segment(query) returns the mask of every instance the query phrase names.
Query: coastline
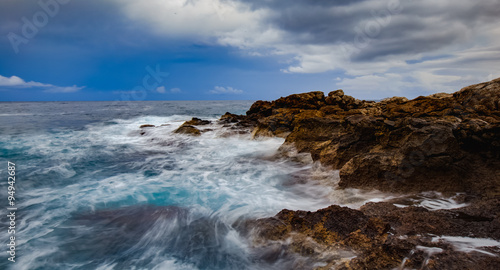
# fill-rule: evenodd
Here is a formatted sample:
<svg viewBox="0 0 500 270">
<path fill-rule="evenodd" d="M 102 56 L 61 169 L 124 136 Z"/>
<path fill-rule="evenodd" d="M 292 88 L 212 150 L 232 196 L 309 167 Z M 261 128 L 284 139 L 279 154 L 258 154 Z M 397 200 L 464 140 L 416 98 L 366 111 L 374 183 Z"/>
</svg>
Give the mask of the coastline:
<svg viewBox="0 0 500 270">
<path fill-rule="evenodd" d="M 279 258 L 278 253 L 298 254 L 303 257 L 302 264 L 290 266 L 300 268 L 313 263 L 315 269 L 399 269 L 414 268 L 437 269 L 500 269 L 500 161 L 500 79 L 466 87 L 452 94 L 441 93 L 409 100 L 401 97 L 395 97 L 376 102 L 358 100 L 344 94 L 342 90 L 332 91 L 325 97 L 322 91 L 291 95 L 274 101 L 256 101 L 245 115 L 226 113 L 218 121 L 236 134 L 252 132 L 253 138 L 277 136 L 286 139 L 278 154 L 292 158 L 297 152 L 310 154 L 312 159 L 331 169 L 340 171 L 339 189 L 354 188 L 403 194 L 404 196 L 389 201 L 367 203 L 358 210 L 334 205 L 314 212 L 283 210 L 274 217 L 237 224 L 242 232 L 254 240 L 256 247 L 270 249 L 270 260 Z M 431 209 L 411 205 L 411 196 L 431 191 L 436 197 L 452 197 L 458 208 Z M 197 129 L 204 121 L 193 118 L 175 132 L 199 135 L 203 130 Z"/>
</svg>

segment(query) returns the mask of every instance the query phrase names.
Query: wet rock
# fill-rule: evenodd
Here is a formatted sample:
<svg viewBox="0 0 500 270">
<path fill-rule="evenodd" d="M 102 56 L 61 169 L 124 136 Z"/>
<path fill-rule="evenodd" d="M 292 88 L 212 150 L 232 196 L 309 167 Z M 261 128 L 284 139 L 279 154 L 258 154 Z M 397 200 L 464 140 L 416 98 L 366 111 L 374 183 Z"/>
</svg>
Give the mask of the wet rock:
<svg viewBox="0 0 500 270">
<path fill-rule="evenodd" d="M 210 124 L 211 122 L 208 120 L 203 120 L 195 117 L 190 120 L 185 122 L 183 125 L 191 126 L 206 125 Z"/>
<path fill-rule="evenodd" d="M 184 125 L 184 124 L 179 127 L 179 128 L 174 131 L 174 133 L 181 134 L 186 134 L 195 136 L 199 136 L 201 135 L 201 131 L 195 127 L 190 125 Z"/>
<path fill-rule="evenodd" d="M 388 98 L 379 102 L 362 101 L 346 95 L 340 90 L 331 92 L 325 97 L 320 91 L 284 97 L 272 102 L 260 101 L 254 103 L 245 117 L 255 122 L 254 136 L 278 136 L 286 139 L 281 151 L 292 148 L 301 153 L 309 153 L 313 160 L 340 171 L 339 188 L 376 189 L 400 194 L 426 191 L 461 192 L 469 205 L 458 209 L 431 211 L 422 207 L 412 206 L 401 208 L 389 202 L 367 204 L 359 210 L 333 206 L 313 212 L 283 210 L 274 217 L 248 222 L 245 232 L 255 232 L 255 245 L 259 247 L 284 242 L 269 260 L 281 260 L 280 254 L 298 254 L 325 265 L 322 269 L 476 269 L 498 269 L 500 262 L 500 251 L 498 247 L 482 248 L 486 253 L 456 251 L 452 244 L 431 240 L 438 235 L 500 239 L 500 79 L 466 87 L 453 94 L 440 93 L 411 100 L 401 97 Z M 356 258 L 350 259 L 328 255 L 340 250 L 352 252 Z"/>
<path fill-rule="evenodd" d="M 325 98 L 320 91 L 288 96 L 271 102 L 261 101 L 255 102 L 247 113 L 247 118 L 256 119 L 257 123 L 253 133 L 255 137 L 264 136 L 276 136 L 286 138 L 285 144 L 295 146 L 299 152 L 309 152 L 314 160 L 341 171 L 341 187 L 372 188 L 389 191 L 404 192 L 432 190 L 445 191 L 463 191 L 481 194 L 484 190 L 483 186 L 500 186 L 499 166 L 500 158 L 500 113 L 498 107 L 500 103 L 500 78 L 489 82 L 467 87 L 453 94 L 441 93 L 409 100 L 401 97 L 388 98 L 380 102 L 360 101 L 344 94 L 342 90 L 330 92 Z M 477 184 L 479 175 L 485 181 Z"/>
<path fill-rule="evenodd" d="M 279 214 L 272 218 L 258 220 L 253 224 L 257 232 L 257 239 L 262 238 L 266 239 L 279 240 L 291 239 L 292 243 L 287 250 L 308 257 L 320 260 L 328 253 L 343 251 L 349 251 L 364 261 L 369 260 L 372 269 L 381 269 L 398 265 L 404 254 L 398 254 L 395 250 L 381 248 L 388 235 L 388 224 L 377 218 L 371 218 L 357 210 L 333 205 L 329 207 L 313 212 L 282 210 Z M 330 257 L 326 264 L 332 266 L 342 262 L 341 257 Z"/>
<path fill-rule="evenodd" d="M 143 128 L 153 128 L 156 126 L 154 125 L 149 124 L 145 124 L 140 126 L 141 130 Z"/>
<path fill-rule="evenodd" d="M 272 105 L 273 107 L 284 108 L 289 108 L 312 109 L 318 109 L 325 105 L 325 100 L 324 93 L 320 91 L 315 91 L 307 93 L 299 94 L 295 94 L 285 97 L 283 97 L 273 102 Z"/>
<path fill-rule="evenodd" d="M 203 133 L 202 132 L 210 131 L 213 129 L 205 129 L 201 130 L 195 127 L 196 126 L 201 126 L 211 124 L 211 122 L 207 120 L 203 120 L 198 118 L 192 118 L 192 119 L 183 123 L 179 128 L 174 131 L 174 133 L 181 134 L 186 134 L 194 136 L 199 136 Z"/>
<path fill-rule="evenodd" d="M 493 255 L 484 256 L 484 253 L 468 253 L 457 250 L 452 244 L 435 240 L 437 235 L 458 236 L 500 239 L 498 208 L 498 200 L 493 200 L 457 209 L 431 211 L 421 207 L 412 206 L 403 208 L 394 206 L 391 202 L 369 203 L 357 210 L 334 205 L 314 212 L 283 210 L 274 217 L 248 222 L 246 230 L 254 233 L 254 245 L 261 247 L 274 243 L 291 243 L 281 247 L 281 253 L 294 253 L 308 258 L 312 261 L 327 263 L 328 267 L 319 269 L 329 269 L 334 266 L 338 269 L 394 269 L 401 266 L 419 269 L 427 267 L 431 269 L 447 269 L 442 262 L 449 262 L 451 268 L 461 265 L 470 265 L 471 260 L 481 262 L 485 269 L 494 269 L 499 262 L 500 248 L 482 248 Z M 350 260 L 342 260 L 342 258 L 328 255 L 340 251 L 352 251 Z M 275 254 L 274 260 L 280 260 L 279 256 Z"/>
<path fill-rule="evenodd" d="M 240 115 L 232 114 L 228 112 L 227 112 L 223 115 L 222 115 L 218 121 L 221 124 L 225 125 L 229 125 L 239 127 L 250 127 L 252 128 L 256 126 L 257 122 L 257 121 L 253 120 L 248 117 L 244 115 Z"/>
<path fill-rule="evenodd" d="M 141 125 L 140 128 L 141 129 L 140 134 L 142 136 L 146 134 L 146 130 L 144 129 L 154 128 L 155 126 L 156 125 L 147 124 L 143 124 L 145 125 Z"/>
</svg>

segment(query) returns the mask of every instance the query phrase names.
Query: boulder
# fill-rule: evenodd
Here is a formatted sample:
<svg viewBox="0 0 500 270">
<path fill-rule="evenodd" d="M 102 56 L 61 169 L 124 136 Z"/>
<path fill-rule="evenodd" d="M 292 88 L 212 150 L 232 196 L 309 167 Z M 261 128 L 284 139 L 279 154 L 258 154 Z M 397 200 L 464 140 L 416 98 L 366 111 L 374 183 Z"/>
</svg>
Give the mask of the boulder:
<svg viewBox="0 0 500 270">
<path fill-rule="evenodd" d="M 190 125 L 184 125 L 184 124 L 179 127 L 179 128 L 174 131 L 174 133 L 181 134 L 186 134 L 195 136 L 199 136 L 201 135 L 201 131 L 195 127 Z"/>
<path fill-rule="evenodd" d="M 190 120 L 185 122 L 183 125 L 197 126 L 200 125 L 207 125 L 211 123 L 209 120 L 203 120 L 195 117 Z"/>
</svg>

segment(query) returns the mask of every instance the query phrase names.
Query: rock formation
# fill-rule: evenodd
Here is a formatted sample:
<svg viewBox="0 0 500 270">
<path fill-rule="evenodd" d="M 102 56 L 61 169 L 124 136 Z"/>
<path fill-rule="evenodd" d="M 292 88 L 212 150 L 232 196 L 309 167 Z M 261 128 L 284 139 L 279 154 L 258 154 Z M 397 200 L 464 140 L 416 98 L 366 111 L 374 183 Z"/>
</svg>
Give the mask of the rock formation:
<svg viewBox="0 0 500 270">
<path fill-rule="evenodd" d="M 282 247 L 277 253 L 294 252 L 313 261 L 326 263 L 326 267 L 317 269 L 400 269 L 478 269 L 499 269 L 500 260 L 498 247 L 488 251 L 491 255 L 479 252 L 473 253 L 459 252 L 452 244 L 442 241 L 436 241 L 436 235 L 500 239 L 500 219 L 498 215 L 500 208 L 499 199 L 483 201 L 481 205 L 491 211 L 478 211 L 477 205 L 459 209 L 431 211 L 421 207 L 398 208 L 390 202 L 368 203 L 359 210 L 333 205 L 327 208 L 312 212 L 283 210 L 274 217 L 252 221 L 247 224 L 247 233 L 252 232 L 257 246 L 269 246 L 276 242 L 286 242 L 291 243 Z M 350 252 L 352 259 L 344 261 L 327 255 L 340 251 Z"/>
<path fill-rule="evenodd" d="M 198 126 L 209 125 L 211 122 L 207 120 L 203 120 L 198 118 L 193 117 L 192 119 L 183 123 L 179 128 L 174 131 L 174 133 L 183 134 L 188 134 L 194 136 L 200 136 L 202 132 L 202 131 L 194 126 Z"/>
<path fill-rule="evenodd" d="M 455 192 L 464 191 L 480 194 L 500 195 L 500 88 L 500 79 L 467 87 L 453 94 L 436 94 L 411 100 L 405 98 L 395 97 L 378 102 L 358 100 L 344 94 L 342 90 L 332 91 L 325 97 L 322 92 L 313 92 L 288 96 L 272 102 L 260 101 L 255 102 L 247 113 L 248 119 L 257 121 L 254 136 L 278 136 L 286 138 L 285 144 L 292 145 L 300 152 L 309 152 L 313 159 L 340 171 L 341 177 L 340 187 L 371 188 L 395 192 L 426 191 L 426 190 Z"/>
<path fill-rule="evenodd" d="M 408 196 L 425 191 L 442 192 L 450 194 L 460 193 L 460 202 L 467 206 L 455 209 L 432 211 L 419 206 L 402 207 L 397 200 L 404 200 L 404 196 L 390 201 L 366 204 L 358 210 L 334 205 L 314 212 L 283 210 L 274 217 L 240 222 L 233 225 L 254 241 L 255 249 L 262 251 L 256 259 L 273 263 L 286 262 L 286 268 L 299 269 L 500 269 L 500 243 L 478 249 L 458 247 L 440 237 L 468 237 L 500 240 L 500 79 L 466 87 L 453 94 L 441 93 L 409 100 L 403 97 L 388 98 L 379 102 L 359 100 L 347 95 L 341 90 L 330 92 L 326 97 L 322 91 L 291 95 L 274 101 L 256 101 L 245 115 L 225 114 L 216 122 L 226 130 L 221 136 L 252 133 L 254 137 L 275 136 L 286 138 L 280 150 L 284 156 L 291 147 L 301 153 L 309 153 L 313 160 L 340 172 L 339 188 L 376 189 Z M 179 127 L 174 133 L 200 135 L 203 131 L 194 126 L 209 125 L 209 121 L 194 118 Z"/>
<path fill-rule="evenodd" d="M 253 136 L 277 136 L 285 138 L 283 153 L 292 146 L 300 152 L 310 153 L 313 160 L 340 171 L 340 188 L 376 189 L 401 194 L 428 191 L 437 191 L 452 193 L 461 192 L 469 206 L 452 210 L 430 211 L 421 207 L 396 207 L 392 202 L 370 203 L 357 210 L 335 206 L 313 212 L 282 210 L 275 217 L 247 222 L 242 231 L 253 235 L 257 247 L 281 243 L 275 254 L 295 253 L 324 264 L 317 269 L 438 269 L 500 269 L 500 251 L 498 247 L 467 253 L 456 249 L 452 244 L 434 239 L 441 235 L 487 238 L 500 240 L 500 79 L 466 87 L 453 94 L 440 93 L 411 100 L 401 97 L 394 97 L 377 102 L 358 100 L 345 94 L 342 90 L 332 91 L 326 97 L 322 91 L 291 95 L 271 102 L 257 100 L 244 117 L 226 113 L 219 122 L 248 127 L 254 125 Z M 344 249 L 356 257 L 342 261 L 339 256 L 327 256 Z M 269 257 L 278 260 L 282 254 Z"/>
</svg>

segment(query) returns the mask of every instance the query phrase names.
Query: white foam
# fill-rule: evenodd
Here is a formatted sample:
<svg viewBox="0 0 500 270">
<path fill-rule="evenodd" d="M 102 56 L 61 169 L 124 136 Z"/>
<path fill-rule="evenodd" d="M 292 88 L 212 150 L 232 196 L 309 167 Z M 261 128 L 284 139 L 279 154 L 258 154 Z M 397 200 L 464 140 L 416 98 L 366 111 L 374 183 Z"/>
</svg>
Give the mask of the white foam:
<svg viewBox="0 0 500 270">
<path fill-rule="evenodd" d="M 422 194 L 421 199 L 418 203 L 418 205 L 423 207 L 427 209 L 435 211 L 436 210 L 450 209 L 454 209 L 464 207 L 468 205 L 467 203 L 459 203 L 453 198 L 456 196 L 461 195 L 459 194 L 449 198 L 444 198 L 443 194 L 442 194 L 438 192 L 428 192 Z"/>
<path fill-rule="evenodd" d="M 398 201 L 398 203 L 394 203 L 393 205 L 400 208 L 411 206 L 423 207 L 431 211 L 442 210 L 447 210 L 461 208 L 470 205 L 466 203 L 459 203 L 455 198 L 462 194 L 458 193 L 451 197 L 445 197 L 442 193 L 438 192 L 423 192 L 423 193 L 416 195 L 408 197 L 401 197 L 402 201 Z"/>
<path fill-rule="evenodd" d="M 115 269 L 115 268 L 117 264 L 118 263 L 105 263 L 100 265 L 95 269 L 98 270 L 111 270 Z"/>
<path fill-rule="evenodd" d="M 23 113 L 15 113 L 13 114 L 0 114 L 0 117 L 15 116 L 30 116 L 35 114 Z"/>
<path fill-rule="evenodd" d="M 179 263 L 177 260 L 173 259 L 167 259 L 158 264 L 154 267 L 151 269 L 156 270 L 164 270 L 168 269 L 177 270 L 194 270 L 199 269 L 194 266 L 192 266 L 187 264 Z"/>
<path fill-rule="evenodd" d="M 431 247 L 421 246 L 419 245 L 415 247 L 417 248 L 415 249 L 423 251 L 425 253 L 429 256 L 434 256 L 432 255 L 437 254 L 443 252 L 443 249 L 435 247 Z"/>
<path fill-rule="evenodd" d="M 24 257 L 26 265 L 33 265 L 37 258 L 45 259 L 59 251 L 57 247 L 72 239 L 60 239 L 54 232 L 74 214 L 108 208 L 141 204 L 174 205 L 189 208 L 192 214 L 216 219 L 228 226 L 242 218 L 257 218 L 273 216 L 282 209 L 314 211 L 336 203 L 357 208 L 368 201 L 379 201 L 391 197 L 380 192 L 363 192 L 355 189 L 337 190 L 338 174 L 316 164 L 304 164 L 270 159 L 282 144 L 284 140 L 280 138 L 253 140 L 247 135 L 224 138 L 219 137 L 220 126 L 213 124 L 201 127 L 215 129 L 196 137 L 173 133 L 183 122 L 192 118 L 187 116 L 143 117 L 125 120 L 117 119 L 110 122 L 88 125 L 85 130 L 73 131 L 61 131 L 56 134 L 21 135 L 14 138 L 6 148 L 26 147 L 26 155 L 41 157 L 25 162 L 23 169 L 33 168 L 28 177 L 38 177 L 41 182 L 23 190 L 23 200 L 18 202 L 20 209 L 24 209 L 19 247 L 30 255 Z M 193 266 L 181 263 L 151 249 L 143 252 L 150 252 L 156 269 L 193 269 Z M 239 253 L 248 253 L 246 242 L 234 231 L 229 230 L 224 239 L 224 248 Z M 154 233 L 166 232 L 170 223 L 165 223 L 157 230 L 149 232 L 151 238 L 162 238 Z M 104 269 L 115 269 L 114 262 L 107 262 L 98 266 Z M 306 180 L 286 185 L 287 181 L 293 177 Z M 139 125 L 152 124 L 157 127 L 143 129 L 143 136 Z M 38 251 L 48 245 L 55 247 L 42 252 Z M 87 163 L 94 165 L 88 168 L 77 168 Z M 43 178 L 53 174 L 53 179 Z M 5 240 L 5 235 L 0 235 L 0 240 Z"/>
<path fill-rule="evenodd" d="M 473 251 L 482 253 L 487 255 L 494 256 L 499 256 L 490 252 L 485 251 L 479 248 L 489 247 L 493 247 L 500 248 L 500 242 L 492 239 L 478 238 L 463 237 L 451 236 L 441 236 L 439 237 L 433 237 L 432 242 L 444 241 L 452 244 L 455 250 L 465 252 L 471 252 Z"/>
</svg>

